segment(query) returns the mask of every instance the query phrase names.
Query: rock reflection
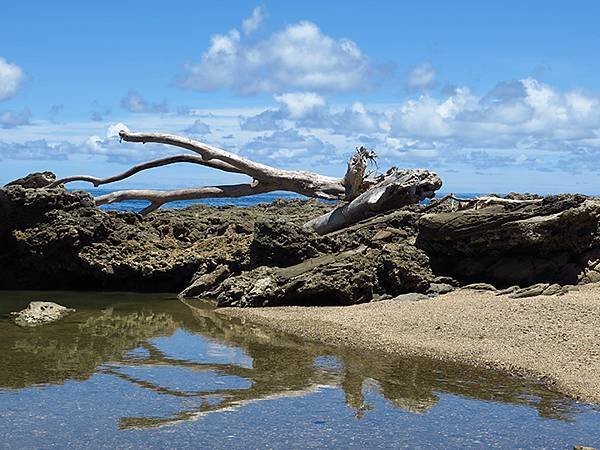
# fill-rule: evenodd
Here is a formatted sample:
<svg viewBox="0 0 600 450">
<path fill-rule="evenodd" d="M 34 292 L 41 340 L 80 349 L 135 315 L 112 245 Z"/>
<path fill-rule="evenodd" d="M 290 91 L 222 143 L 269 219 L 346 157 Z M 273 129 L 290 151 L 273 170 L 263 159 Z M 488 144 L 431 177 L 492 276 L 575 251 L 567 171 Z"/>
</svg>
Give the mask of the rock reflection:
<svg viewBox="0 0 600 450">
<path fill-rule="evenodd" d="M 447 393 L 480 400 L 510 403 L 532 407 L 543 417 L 569 421 L 577 411 L 572 402 L 534 382 L 515 378 L 498 372 L 468 368 L 454 364 L 442 364 L 423 359 L 396 359 L 383 355 L 358 353 L 308 342 L 217 313 L 209 304 L 199 301 L 163 301 L 153 303 L 146 312 L 116 311 L 110 308 L 99 311 L 78 312 L 62 323 L 33 330 L 0 327 L 0 338 L 7 345 L 0 371 L 0 388 L 21 388 L 44 383 L 61 383 L 70 379 L 84 380 L 98 372 L 114 376 L 132 386 L 183 401 L 175 414 L 164 415 L 161 410 L 141 417 L 122 417 L 119 424 L 121 429 L 156 427 L 200 418 L 206 414 L 238 408 L 249 403 L 268 399 L 306 395 L 324 388 L 339 388 L 344 392 L 345 402 L 359 420 L 374 407 L 366 402 L 365 390 L 374 388 L 394 406 L 411 413 L 425 414 L 438 403 L 439 393 Z M 178 328 L 201 339 L 214 341 L 227 352 L 233 348 L 242 350 L 251 362 L 251 366 L 224 360 L 222 356 L 202 362 L 188 357 L 177 357 L 156 337 L 172 335 Z"/>
</svg>

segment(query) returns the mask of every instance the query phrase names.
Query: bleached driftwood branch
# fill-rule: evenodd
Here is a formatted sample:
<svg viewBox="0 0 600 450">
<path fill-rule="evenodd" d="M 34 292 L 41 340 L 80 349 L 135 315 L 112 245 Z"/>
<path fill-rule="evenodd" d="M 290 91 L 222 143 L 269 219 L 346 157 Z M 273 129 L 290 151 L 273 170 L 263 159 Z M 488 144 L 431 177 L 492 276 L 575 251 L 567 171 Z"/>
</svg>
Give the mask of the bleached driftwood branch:
<svg viewBox="0 0 600 450">
<path fill-rule="evenodd" d="M 374 161 L 375 153 L 360 146 L 349 161 L 347 171 L 343 178 L 328 177 L 314 172 L 284 170 L 265 165 L 201 142 L 175 135 L 160 133 L 135 133 L 120 130 L 119 135 L 123 141 L 145 143 L 150 142 L 174 146 L 193 151 L 198 155 L 176 155 L 139 164 L 122 173 L 104 178 L 83 175 L 61 178 L 47 187 L 54 187 L 73 181 L 87 181 L 97 186 L 125 179 L 143 170 L 181 162 L 194 163 L 229 172 L 244 174 L 252 179 L 251 183 L 232 185 L 204 187 L 168 191 L 150 190 L 123 190 L 96 197 L 95 202 L 97 206 L 130 200 L 142 200 L 150 203 L 141 213 L 146 214 L 171 201 L 212 198 L 241 197 L 278 190 L 298 193 L 306 196 L 348 202 L 325 215 L 308 222 L 304 227 L 321 234 L 336 230 L 383 212 L 432 197 L 443 182 L 435 173 L 424 170 L 400 170 L 393 168 L 380 177 L 370 177 L 366 172 L 369 161 Z"/>
<path fill-rule="evenodd" d="M 335 231 L 370 217 L 410 204 L 418 203 L 426 198 L 431 198 L 442 185 L 442 181 L 437 174 L 424 170 L 401 170 L 393 168 L 381 177 L 379 182 L 350 202 L 306 223 L 304 227 L 320 234 L 324 234 Z"/>
<path fill-rule="evenodd" d="M 97 206 L 131 200 L 140 200 L 149 201 L 150 205 L 143 209 L 140 213 L 146 214 L 155 210 L 164 204 L 170 202 L 184 200 L 192 200 L 210 198 L 234 198 L 247 196 L 270 192 L 278 189 L 277 186 L 264 183 L 244 184 L 230 185 L 207 187 L 183 189 L 166 191 L 154 190 L 125 190 L 113 192 L 105 195 L 99 196 L 94 199 Z"/>
<path fill-rule="evenodd" d="M 226 163 L 219 161 L 210 161 L 206 160 L 200 156 L 184 154 L 161 158 L 141 163 L 132 167 L 124 172 L 104 178 L 85 175 L 77 175 L 58 179 L 46 187 L 53 188 L 66 183 L 77 181 L 82 181 L 91 183 L 96 187 L 106 184 L 123 180 L 141 171 L 176 163 L 193 163 L 222 170 L 233 173 L 242 173 L 240 170 Z"/>
<path fill-rule="evenodd" d="M 241 172 L 258 181 L 278 184 L 280 190 L 295 192 L 306 196 L 333 199 L 338 199 L 346 191 L 340 179 L 325 176 L 312 172 L 284 170 L 261 164 L 207 144 L 187 138 L 169 134 L 157 133 L 133 133 L 123 130 L 119 134 L 122 140 L 129 142 L 150 142 L 176 146 L 193 151 L 201 155 L 203 159 L 208 161 L 217 160 L 228 164 L 236 168 Z"/>
</svg>

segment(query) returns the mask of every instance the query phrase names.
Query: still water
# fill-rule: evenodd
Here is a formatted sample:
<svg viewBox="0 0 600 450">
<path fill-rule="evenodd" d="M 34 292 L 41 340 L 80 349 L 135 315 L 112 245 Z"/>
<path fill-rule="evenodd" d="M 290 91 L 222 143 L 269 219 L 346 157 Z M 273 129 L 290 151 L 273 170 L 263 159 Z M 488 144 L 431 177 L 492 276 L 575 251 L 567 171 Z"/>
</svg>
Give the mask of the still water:
<svg viewBox="0 0 600 450">
<path fill-rule="evenodd" d="M 219 314 L 209 305 L 199 301 L 183 303 L 167 295 L 117 293 L 0 292 L 0 447 L 13 448 L 177 448 L 298 448 L 323 447 L 386 448 L 409 447 L 455 448 L 490 447 L 571 448 L 576 444 L 600 446 L 600 409 L 576 403 L 534 382 L 513 378 L 501 373 L 415 359 L 396 359 L 376 354 L 367 354 L 306 342 Z M 77 308 L 77 312 L 57 323 L 30 329 L 19 328 L 8 320 L 6 313 L 24 308 L 30 300 L 46 300 Z"/>
</svg>

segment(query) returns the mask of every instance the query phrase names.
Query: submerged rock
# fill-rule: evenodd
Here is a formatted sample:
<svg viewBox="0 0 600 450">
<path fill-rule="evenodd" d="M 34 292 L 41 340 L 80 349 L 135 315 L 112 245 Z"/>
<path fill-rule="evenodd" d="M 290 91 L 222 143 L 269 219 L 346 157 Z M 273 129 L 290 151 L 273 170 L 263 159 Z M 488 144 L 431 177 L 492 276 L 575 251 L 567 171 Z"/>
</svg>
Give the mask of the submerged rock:
<svg viewBox="0 0 600 450">
<path fill-rule="evenodd" d="M 10 314 L 13 321 L 18 325 L 24 327 L 32 327 L 54 322 L 61 319 L 67 315 L 75 311 L 75 309 L 68 308 L 52 302 L 42 301 L 33 301 L 23 310 L 18 312 L 14 312 Z"/>
</svg>

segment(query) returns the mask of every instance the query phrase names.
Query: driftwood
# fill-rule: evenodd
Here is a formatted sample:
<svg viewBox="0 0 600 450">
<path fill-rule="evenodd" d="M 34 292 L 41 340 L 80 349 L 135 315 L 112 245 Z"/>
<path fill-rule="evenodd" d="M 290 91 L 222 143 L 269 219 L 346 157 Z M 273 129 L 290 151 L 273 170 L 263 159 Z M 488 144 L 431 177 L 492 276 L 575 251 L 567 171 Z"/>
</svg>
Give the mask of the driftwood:
<svg viewBox="0 0 600 450">
<path fill-rule="evenodd" d="M 543 200 L 543 198 L 524 199 L 515 199 L 492 196 L 480 196 L 472 198 L 461 198 L 457 197 L 453 194 L 448 194 L 425 207 L 422 212 L 428 211 L 440 205 L 449 201 L 454 202 L 457 210 L 473 209 L 477 210 L 490 205 L 517 205 L 540 204 Z"/>
<path fill-rule="evenodd" d="M 284 170 L 265 165 L 201 142 L 175 135 L 159 133 L 135 133 L 120 130 L 119 135 L 122 141 L 145 143 L 150 142 L 174 146 L 193 151 L 198 155 L 181 154 L 141 163 L 122 173 L 105 178 L 83 175 L 72 176 L 56 180 L 48 188 L 75 181 L 85 181 L 97 186 L 125 179 L 141 171 L 171 164 L 183 162 L 197 164 L 229 172 L 248 175 L 253 181 L 244 184 L 202 187 L 167 191 L 151 190 L 122 190 L 94 198 L 97 206 L 130 200 L 148 201 L 149 205 L 140 212 L 146 214 L 171 201 L 213 198 L 240 197 L 275 191 L 288 191 L 310 197 L 345 202 L 329 213 L 305 223 L 305 228 L 324 234 L 347 226 L 377 214 L 432 197 L 441 186 L 441 180 L 435 173 L 424 170 L 401 170 L 393 168 L 380 177 L 371 177 L 367 172 L 368 163 L 374 160 L 375 152 L 359 147 L 348 163 L 348 168 L 343 178 L 328 177 L 314 172 Z"/>
</svg>

